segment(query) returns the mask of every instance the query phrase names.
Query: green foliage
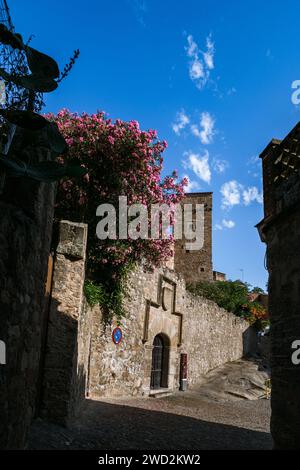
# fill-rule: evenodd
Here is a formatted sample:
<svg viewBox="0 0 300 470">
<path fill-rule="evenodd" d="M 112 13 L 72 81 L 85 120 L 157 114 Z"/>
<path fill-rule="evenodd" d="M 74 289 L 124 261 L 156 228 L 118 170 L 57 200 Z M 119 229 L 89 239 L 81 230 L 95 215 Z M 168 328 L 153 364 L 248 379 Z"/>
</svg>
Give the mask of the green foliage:
<svg viewBox="0 0 300 470">
<path fill-rule="evenodd" d="M 252 293 L 263 294 L 265 293 L 263 289 L 259 287 L 253 287 L 251 291 Z"/>
<path fill-rule="evenodd" d="M 218 281 L 214 282 L 201 282 L 194 286 L 189 284 L 188 289 L 194 294 L 202 296 L 211 300 L 217 303 L 221 307 L 230 312 L 237 314 L 241 311 L 241 306 L 248 301 L 247 296 L 249 292 L 247 286 L 240 281 Z"/>
<path fill-rule="evenodd" d="M 126 313 L 123 301 L 126 290 L 126 282 L 129 274 L 134 268 L 134 264 L 123 265 L 122 272 L 118 273 L 118 276 L 111 276 L 104 281 L 96 281 L 86 280 L 84 287 L 84 291 L 87 301 L 90 306 L 94 306 L 98 304 L 101 306 L 104 316 L 105 321 L 109 321 L 115 316 L 119 322 Z"/>
<path fill-rule="evenodd" d="M 98 304 L 102 305 L 106 303 L 107 301 L 107 296 L 104 288 L 102 284 L 98 285 L 93 282 L 89 280 L 88 279 L 85 283 L 84 288 L 84 293 L 88 303 L 92 307 Z"/>
<path fill-rule="evenodd" d="M 60 73 L 60 77 L 57 81 L 58 83 L 65 79 L 68 76 L 74 65 L 79 56 L 80 52 L 78 49 L 76 49 L 73 54 L 68 64 L 65 65 L 63 72 Z"/>
<path fill-rule="evenodd" d="M 188 285 L 187 287 L 189 291 L 196 295 L 204 297 L 215 302 L 219 306 L 232 313 L 247 320 L 251 324 L 255 324 L 260 329 L 264 327 L 268 322 L 267 313 L 263 306 L 257 302 L 253 302 L 249 301 L 249 294 L 254 293 L 264 293 L 260 288 L 255 288 L 251 290 L 250 286 L 238 280 L 236 281 L 201 282 L 195 285 Z"/>
</svg>

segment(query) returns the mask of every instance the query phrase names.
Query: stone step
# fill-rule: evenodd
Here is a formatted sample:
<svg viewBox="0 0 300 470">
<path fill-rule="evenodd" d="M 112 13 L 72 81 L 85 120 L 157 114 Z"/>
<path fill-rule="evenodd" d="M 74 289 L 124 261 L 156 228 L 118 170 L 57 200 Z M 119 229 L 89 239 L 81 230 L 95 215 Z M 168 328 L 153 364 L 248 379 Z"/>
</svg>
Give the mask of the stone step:
<svg viewBox="0 0 300 470">
<path fill-rule="evenodd" d="M 173 394 L 173 393 L 174 392 L 167 388 L 158 388 L 160 389 L 151 390 L 149 394 L 149 397 L 154 398 L 161 398 L 169 396 Z"/>
</svg>

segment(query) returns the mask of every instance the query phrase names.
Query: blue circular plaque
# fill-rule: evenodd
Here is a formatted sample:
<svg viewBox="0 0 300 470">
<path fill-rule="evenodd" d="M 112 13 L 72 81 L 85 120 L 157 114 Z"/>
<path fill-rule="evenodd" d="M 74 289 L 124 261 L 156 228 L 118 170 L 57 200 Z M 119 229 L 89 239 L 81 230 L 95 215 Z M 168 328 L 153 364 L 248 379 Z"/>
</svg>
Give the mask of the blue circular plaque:
<svg viewBox="0 0 300 470">
<path fill-rule="evenodd" d="M 122 330 L 118 327 L 117 327 L 113 330 L 112 335 L 113 342 L 116 344 L 118 344 L 122 341 L 123 333 L 122 335 Z"/>
</svg>

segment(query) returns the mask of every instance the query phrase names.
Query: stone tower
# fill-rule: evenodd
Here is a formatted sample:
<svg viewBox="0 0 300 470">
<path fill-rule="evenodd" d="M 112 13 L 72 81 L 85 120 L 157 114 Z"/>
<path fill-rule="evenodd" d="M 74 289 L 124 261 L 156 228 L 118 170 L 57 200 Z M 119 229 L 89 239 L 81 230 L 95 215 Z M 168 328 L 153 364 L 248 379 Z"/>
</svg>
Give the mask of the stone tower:
<svg viewBox="0 0 300 470">
<path fill-rule="evenodd" d="M 196 204 L 202 204 L 204 207 L 204 246 L 199 250 L 192 250 L 190 251 L 186 249 L 186 241 L 184 234 L 181 240 L 175 240 L 174 267 L 175 271 L 182 274 L 187 283 L 196 283 L 200 281 L 213 281 L 212 258 L 212 192 L 204 192 L 202 193 L 188 193 L 187 192 L 181 204 L 193 204 L 193 224 L 195 223 L 196 211 Z"/>
</svg>

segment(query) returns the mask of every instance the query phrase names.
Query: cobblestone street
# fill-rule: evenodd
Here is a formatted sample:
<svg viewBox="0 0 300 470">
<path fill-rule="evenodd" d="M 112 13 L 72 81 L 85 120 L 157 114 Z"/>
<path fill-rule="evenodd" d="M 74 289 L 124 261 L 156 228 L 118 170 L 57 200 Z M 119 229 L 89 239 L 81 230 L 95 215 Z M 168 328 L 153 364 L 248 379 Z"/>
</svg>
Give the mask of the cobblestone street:
<svg viewBox="0 0 300 470">
<path fill-rule="evenodd" d="M 269 428 L 270 409 L 269 401 L 264 399 L 255 401 L 241 401 L 237 403 L 215 404 L 177 395 L 169 398 L 114 401 L 97 401 L 87 400 L 84 411 L 78 422 L 68 429 L 38 421 L 33 427 L 30 448 L 37 449 L 180 449 L 194 450 L 211 449 L 271 449 L 271 443 Z"/>
<path fill-rule="evenodd" d="M 134 398 L 126 399 L 86 400 L 82 413 L 69 429 L 37 421 L 32 430 L 30 448 L 37 449 L 140 449 L 189 450 L 220 449 L 271 449 L 271 440 L 269 432 L 270 410 L 270 401 L 266 399 L 258 399 L 252 400 L 239 398 L 231 392 L 226 398 L 217 383 L 221 377 L 231 374 L 231 387 L 237 383 L 232 380 L 233 375 L 232 368 L 237 373 L 241 368 L 245 369 L 245 363 L 240 361 L 221 369 L 219 374 L 215 374 L 208 381 L 213 392 L 211 395 L 208 385 L 194 388 L 186 392 L 179 392 L 166 398 Z M 249 362 L 248 371 L 242 378 L 243 384 L 251 376 L 252 381 L 258 384 L 257 376 L 253 371 L 253 365 Z M 216 388 L 220 389 L 217 397 Z"/>
</svg>

